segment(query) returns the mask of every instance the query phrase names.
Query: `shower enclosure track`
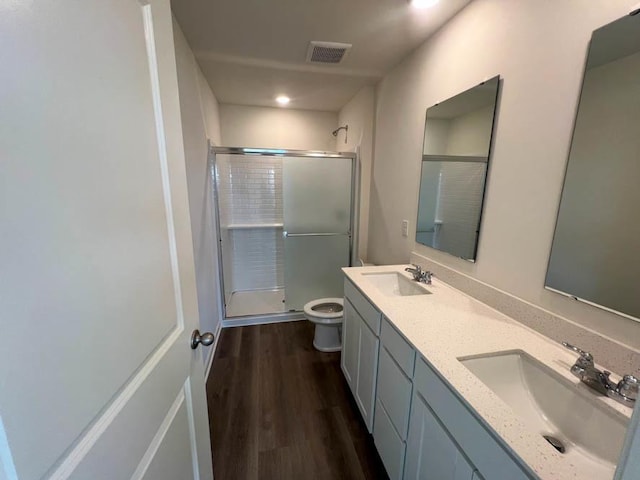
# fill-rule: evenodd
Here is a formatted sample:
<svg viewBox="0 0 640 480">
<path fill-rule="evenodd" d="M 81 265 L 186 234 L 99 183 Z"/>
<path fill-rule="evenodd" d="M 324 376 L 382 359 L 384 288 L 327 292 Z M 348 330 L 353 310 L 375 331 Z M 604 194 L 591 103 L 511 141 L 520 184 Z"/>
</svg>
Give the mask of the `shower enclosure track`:
<svg viewBox="0 0 640 480">
<path fill-rule="evenodd" d="M 357 158 L 356 152 L 337 152 L 323 151 L 301 150 L 276 149 L 262 148 L 225 147 L 210 146 L 210 154 L 217 154 L 253 155 L 268 156 L 295 157 L 338 158 L 349 158 L 353 159 Z"/>
</svg>

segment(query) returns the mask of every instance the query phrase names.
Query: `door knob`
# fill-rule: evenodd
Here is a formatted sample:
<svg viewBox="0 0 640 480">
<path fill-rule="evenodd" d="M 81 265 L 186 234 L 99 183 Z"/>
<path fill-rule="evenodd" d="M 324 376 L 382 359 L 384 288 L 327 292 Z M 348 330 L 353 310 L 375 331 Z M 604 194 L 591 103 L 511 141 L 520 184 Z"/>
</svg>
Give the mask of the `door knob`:
<svg viewBox="0 0 640 480">
<path fill-rule="evenodd" d="M 191 336 L 191 340 L 190 344 L 192 349 L 196 349 L 200 343 L 205 346 L 210 346 L 214 341 L 214 336 L 212 333 L 208 332 L 201 334 L 198 329 L 193 331 Z"/>
</svg>

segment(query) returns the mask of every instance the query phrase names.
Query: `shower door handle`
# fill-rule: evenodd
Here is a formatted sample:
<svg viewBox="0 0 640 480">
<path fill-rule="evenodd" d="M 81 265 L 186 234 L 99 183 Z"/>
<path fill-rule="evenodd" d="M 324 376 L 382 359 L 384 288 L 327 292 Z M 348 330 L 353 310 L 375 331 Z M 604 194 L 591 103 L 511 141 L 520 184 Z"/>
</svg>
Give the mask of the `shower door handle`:
<svg viewBox="0 0 640 480">
<path fill-rule="evenodd" d="M 284 231 L 283 234 L 284 237 L 297 237 L 320 236 L 341 236 L 343 235 L 350 236 L 349 232 L 343 232 L 321 233 L 303 233 L 295 234 Z"/>
</svg>

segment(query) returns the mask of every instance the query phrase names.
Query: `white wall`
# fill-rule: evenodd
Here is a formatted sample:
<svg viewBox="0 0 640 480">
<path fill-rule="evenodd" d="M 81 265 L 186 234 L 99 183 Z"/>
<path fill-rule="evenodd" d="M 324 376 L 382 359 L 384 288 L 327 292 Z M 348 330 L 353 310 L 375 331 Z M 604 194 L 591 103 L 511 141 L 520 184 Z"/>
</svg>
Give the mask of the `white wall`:
<svg viewBox="0 0 640 480">
<path fill-rule="evenodd" d="M 200 101 L 207 138 L 215 145 L 221 145 L 221 130 L 219 109 L 219 105 L 215 96 L 209 86 L 200 67 L 196 64 L 195 66 L 198 84 L 198 92 L 200 96 Z"/>
<path fill-rule="evenodd" d="M 307 150 L 320 150 L 333 151 L 335 146 L 335 139 L 331 133 L 337 127 L 338 119 L 337 113 L 283 108 L 253 107 L 223 104 L 219 106 L 222 126 L 222 139 L 225 146 L 236 147 L 275 148 Z"/>
<path fill-rule="evenodd" d="M 208 155 L 207 138 L 211 139 L 213 143 L 220 144 L 220 125 L 217 100 L 209 88 L 188 44 L 175 18 L 173 22 L 182 126 L 184 142 L 191 222 L 200 320 L 200 330 L 215 332 L 221 318 L 218 278 L 218 270 L 217 243 L 215 238 L 214 213 L 212 206 L 212 186 L 208 166 Z M 209 355 L 214 351 L 210 348 Z"/>
<path fill-rule="evenodd" d="M 491 105 L 468 113 L 468 114 L 453 118 L 450 123 L 447 146 L 447 155 L 453 155 L 485 156 L 489 150 L 494 114 L 494 106 Z"/>
<path fill-rule="evenodd" d="M 637 323 L 567 299 L 543 289 L 544 281 L 589 39 L 593 30 L 627 13 L 637 0 L 602 0 L 598 1 L 564 0 L 560 2 L 474 0 L 433 37 L 387 75 L 377 87 L 375 151 L 369 233 L 369 258 L 376 263 L 406 263 L 412 250 L 619 340 L 635 348 L 640 348 L 640 337 Z M 401 219 L 409 219 L 415 229 L 425 109 L 498 74 L 503 78 L 481 235 L 476 263 L 472 264 L 415 243 L 413 232 L 406 239 L 401 236 Z"/>
<path fill-rule="evenodd" d="M 358 147 L 360 151 L 360 185 L 358 254 L 363 260 L 368 260 L 369 210 L 369 206 L 373 153 L 374 116 L 375 112 L 375 91 L 373 87 L 367 86 L 360 90 L 355 97 L 346 104 L 338 115 L 338 126 L 348 125 L 349 127 L 346 144 L 344 130 L 340 131 L 336 139 L 335 151 L 355 151 Z"/>
<path fill-rule="evenodd" d="M 450 123 L 451 123 L 449 119 L 434 118 L 429 118 L 429 127 L 425 129 L 423 145 L 423 153 L 430 155 L 446 155 L 448 143 Z"/>
<path fill-rule="evenodd" d="M 489 105 L 453 118 L 429 118 L 429 126 L 425 134 L 425 139 L 423 147 L 423 153 L 433 155 L 486 156 L 489 150 L 494 112 L 494 105 Z"/>
</svg>

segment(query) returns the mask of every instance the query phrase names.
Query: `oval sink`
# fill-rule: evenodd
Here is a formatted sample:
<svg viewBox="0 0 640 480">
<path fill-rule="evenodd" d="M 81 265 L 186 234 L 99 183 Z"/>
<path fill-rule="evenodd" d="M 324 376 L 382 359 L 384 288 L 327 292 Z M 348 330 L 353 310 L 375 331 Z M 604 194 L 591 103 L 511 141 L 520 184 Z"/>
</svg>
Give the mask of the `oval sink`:
<svg viewBox="0 0 640 480">
<path fill-rule="evenodd" d="M 524 352 L 519 350 L 458 359 L 461 363 L 485 384 L 531 427 L 547 440 L 549 446 L 575 461 L 588 465 L 595 478 L 612 478 L 624 442 L 628 419 L 599 400 L 598 395 L 577 386 Z"/>
<path fill-rule="evenodd" d="M 364 273 L 363 275 L 379 290 L 387 296 L 408 296 L 430 294 L 432 293 L 417 282 L 410 280 L 398 272 L 386 272 L 384 273 Z"/>
</svg>

